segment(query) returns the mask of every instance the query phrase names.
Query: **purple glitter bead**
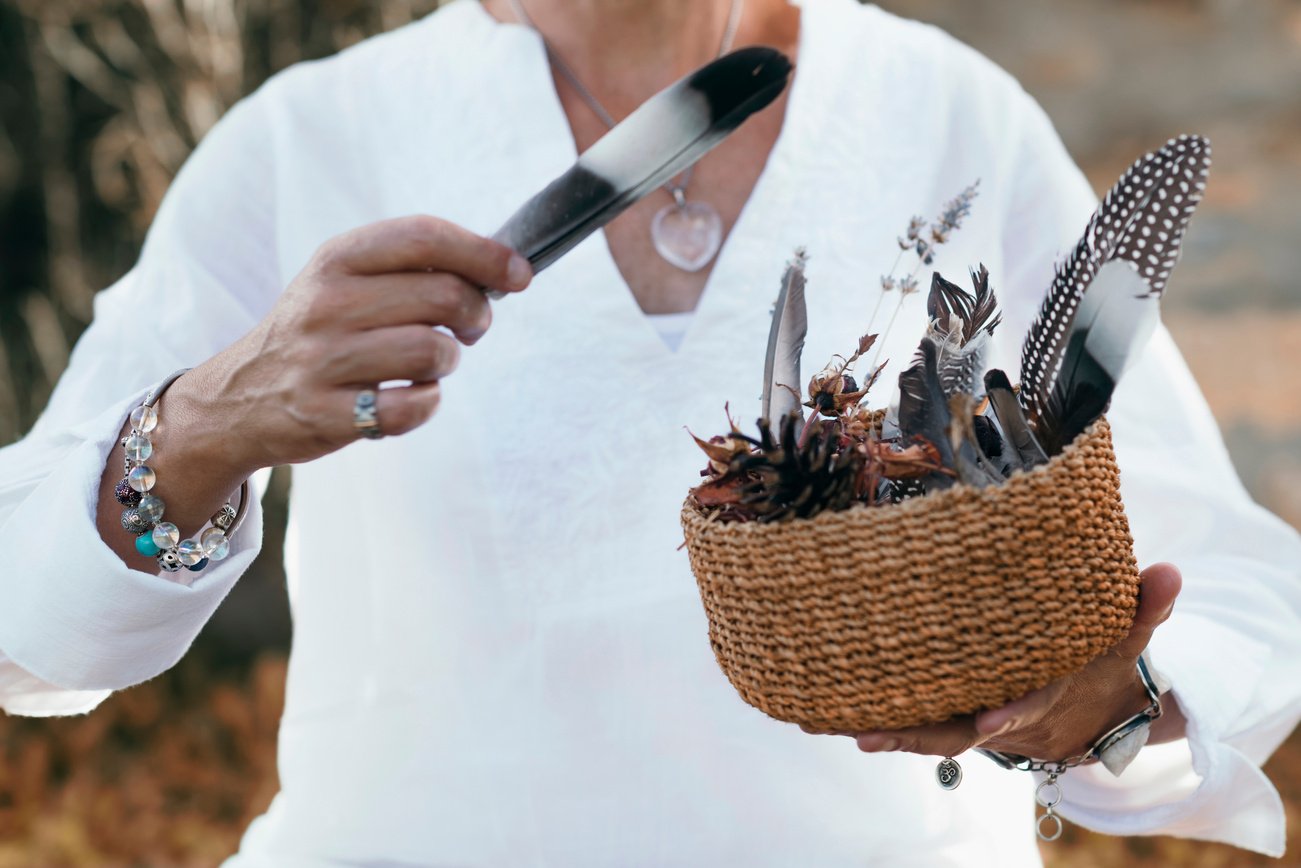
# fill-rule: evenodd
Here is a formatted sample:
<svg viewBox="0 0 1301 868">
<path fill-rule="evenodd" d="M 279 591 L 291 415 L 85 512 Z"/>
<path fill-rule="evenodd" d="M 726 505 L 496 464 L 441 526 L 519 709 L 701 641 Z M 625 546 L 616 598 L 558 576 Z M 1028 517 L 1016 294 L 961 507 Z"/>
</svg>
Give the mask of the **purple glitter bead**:
<svg viewBox="0 0 1301 868">
<path fill-rule="evenodd" d="M 121 504 L 128 507 L 134 507 L 138 505 L 142 497 L 141 493 L 136 491 L 129 486 L 126 477 L 119 481 L 115 487 L 115 498 Z"/>
</svg>

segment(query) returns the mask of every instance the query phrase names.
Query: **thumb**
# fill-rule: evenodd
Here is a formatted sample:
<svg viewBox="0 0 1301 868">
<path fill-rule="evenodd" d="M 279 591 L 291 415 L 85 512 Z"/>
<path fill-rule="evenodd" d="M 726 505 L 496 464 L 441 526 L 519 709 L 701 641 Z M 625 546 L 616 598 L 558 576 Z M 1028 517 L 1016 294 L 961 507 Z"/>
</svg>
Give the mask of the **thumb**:
<svg viewBox="0 0 1301 868">
<path fill-rule="evenodd" d="M 1141 584 L 1139 605 L 1129 635 L 1116 646 L 1115 652 L 1129 658 L 1137 658 L 1147 646 L 1155 629 L 1170 616 L 1181 588 L 1182 578 L 1178 569 L 1169 563 L 1159 563 L 1149 567 L 1140 574 Z"/>
</svg>

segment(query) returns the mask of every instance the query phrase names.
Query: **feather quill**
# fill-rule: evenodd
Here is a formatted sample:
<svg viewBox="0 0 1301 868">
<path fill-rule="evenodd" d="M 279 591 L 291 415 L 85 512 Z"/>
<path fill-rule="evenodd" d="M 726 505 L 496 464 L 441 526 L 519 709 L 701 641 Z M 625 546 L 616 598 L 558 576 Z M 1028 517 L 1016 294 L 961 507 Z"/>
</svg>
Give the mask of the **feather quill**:
<svg viewBox="0 0 1301 868">
<path fill-rule="evenodd" d="M 1107 408 L 1115 386 L 1126 369 L 1150 339 L 1159 322 L 1159 295 L 1149 290 L 1149 284 L 1129 261 L 1114 260 L 1102 266 L 1080 303 L 1067 338 L 1061 366 L 1047 404 L 1045 417 L 1055 420 L 1055 425 L 1044 432 L 1045 447 L 1055 454 L 1093 423 Z"/>
<path fill-rule="evenodd" d="M 1189 220 L 1204 194 L 1210 163 L 1210 144 L 1204 137 L 1188 135 L 1172 140 L 1159 150 L 1138 160 L 1109 192 L 1089 222 L 1079 243 L 1057 270 L 1039 312 L 1026 335 L 1021 355 L 1021 389 L 1019 398 L 1037 432 L 1061 428 L 1047 406 L 1077 308 L 1098 271 L 1110 260 L 1127 260 L 1145 280 L 1151 293 L 1159 297 L 1179 256 L 1182 240 Z M 1045 438 L 1060 442 L 1059 435 Z"/>
<path fill-rule="evenodd" d="M 791 411 L 800 412 L 802 382 L 800 372 L 800 363 L 808 326 L 805 293 L 805 267 L 807 259 L 804 249 L 800 247 L 788 264 L 782 279 L 780 292 L 774 307 L 764 367 L 764 378 L 761 402 L 761 416 L 772 424 L 781 424 L 781 420 Z"/>
</svg>

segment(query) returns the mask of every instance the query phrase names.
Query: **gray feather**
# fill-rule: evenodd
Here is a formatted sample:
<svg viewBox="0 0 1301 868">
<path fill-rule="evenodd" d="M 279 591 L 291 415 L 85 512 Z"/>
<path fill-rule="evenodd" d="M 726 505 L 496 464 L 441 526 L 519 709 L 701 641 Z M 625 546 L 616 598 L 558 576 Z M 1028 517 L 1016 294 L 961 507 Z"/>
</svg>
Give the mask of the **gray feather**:
<svg viewBox="0 0 1301 868">
<path fill-rule="evenodd" d="M 804 249 L 800 247 L 786 269 L 773 313 L 765 360 L 761 412 L 761 417 L 775 424 L 793 410 L 798 412 L 801 405 L 802 386 L 800 363 L 808 326 L 805 296 L 805 267 L 807 259 Z"/>
<path fill-rule="evenodd" d="M 985 377 L 986 394 L 1007 443 L 1011 445 L 1011 454 L 1007 456 L 1015 467 L 1018 462 L 1021 469 L 1029 470 L 1038 465 L 1047 463 L 1048 458 L 1037 439 L 1005 373 L 997 368 L 988 372 Z"/>
<path fill-rule="evenodd" d="M 900 396 L 898 408 L 898 422 L 901 440 L 908 443 L 919 437 L 929 441 L 938 451 L 944 465 L 953 470 L 955 463 L 949 437 L 950 416 L 948 403 L 938 376 L 937 367 L 938 348 L 930 338 L 924 336 L 919 347 L 919 356 L 909 368 L 899 375 Z M 950 477 L 937 473 L 933 473 L 924 480 L 927 489 L 938 489 L 950 487 L 953 481 Z"/>
</svg>

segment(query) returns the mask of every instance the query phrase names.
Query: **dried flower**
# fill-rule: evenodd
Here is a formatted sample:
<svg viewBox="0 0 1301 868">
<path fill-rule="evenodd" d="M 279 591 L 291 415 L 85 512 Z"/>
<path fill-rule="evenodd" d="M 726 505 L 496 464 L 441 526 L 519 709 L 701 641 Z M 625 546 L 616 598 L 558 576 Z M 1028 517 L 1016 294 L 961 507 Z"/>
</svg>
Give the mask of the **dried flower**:
<svg viewBox="0 0 1301 868">
<path fill-rule="evenodd" d="M 917 292 L 919 287 L 919 283 L 915 276 L 909 275 L 900 281 L 900 287 L 901 293 L 905 296 Z"/>
<path fill-rule="evenodd" d="M 937 222 L 931 226 L 932 237 L 939 243 L 943 243 L 952 231 L 961 227 L 962 220 L 970 213 L 972 201 L 978 195 L 979 179 L 971 185 L 966 188 L 954 199 L 947 202 Z"/>
<path fill-rule="evenodd" d="M 888 292 L 894 290 L 896 285 L 895 280 L 892 276 L 884 275 L 881 278 L 881 284 L 882 290 Z"/>
<path fill-rule="evenodd" d="M 870 461 L 882 476 L 891 479 L 920 479 L 936 472 L 952 475 L 952 471 L 945 466 L 937 448 L 927 440 L 919 437 L 911 446 L 905 447 L 875 439 L 865 441 L 863 446 Z"/>
</svg>

